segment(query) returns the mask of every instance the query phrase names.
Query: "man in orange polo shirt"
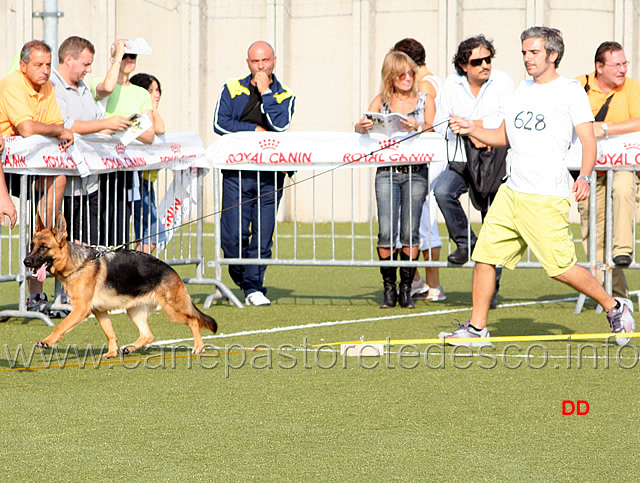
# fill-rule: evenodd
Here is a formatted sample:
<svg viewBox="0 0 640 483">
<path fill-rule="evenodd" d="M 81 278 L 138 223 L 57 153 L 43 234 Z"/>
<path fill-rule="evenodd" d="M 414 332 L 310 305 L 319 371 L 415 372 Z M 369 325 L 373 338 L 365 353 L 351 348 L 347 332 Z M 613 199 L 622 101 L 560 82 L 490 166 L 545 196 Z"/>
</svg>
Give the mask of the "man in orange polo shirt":
<svg viewBox="0 0 640 483">
<path fill-rule="evenodd" d="M 622 45 L 614 41 L 606 41 L 599 45 L 595 55 L 595 71 L 577 78 L 585 88 L 595 118 L 594 129 L 596 138 L 605 139 L 612 135 L 619 135 L 640 131 L 640 82 L 626 77 L 628 64 Z M 635 174 L 631 171 L 616 171 L 614 175 L 612 196 L 613 214 L 613 260 L 617 267 L 613 269 L 613 295 L 627 298 L 629 289 L 622 267 L 626 267 L 631 263 L 634 243 L 633 225 L 635 206 Z M 596 259 L 604 262 L 606 176 L 599 175 L 597 182 L 597 226 Z M 588 199 L 579 203 L 585 251 L 588 251 L 589 228 L 588 224 L 589 212 Z"/>
<path fill-rule="evenodd" d="M 19 69 L 5 76 L 0 82 L 0 133 L 4 136 L 19 136 L 26 137 L 37 134 L 62 139 L 67 147 L 73 143 L 73 135 L 71 130 L 64 128 L 64 121 L 57 103 L 54 89 L 49 79 L 51 71 L 51 48 L 42 41 L 33 40 L 25 44 L 21 50 Z M 60 208 L 65 188 L 65 175 L 51 177 L 42 177 L 36 180 L 35 187 L 40 199 L 39 212 L 46 225 L 51 227 L 56 213 Z M 29 282 L 30 299 L 29 309 L 38 309 L 43 307 L 47 297 L 42 292 L 42 283 L 32 278 Z M 14 195 L 26 196 L 28 194 L 19 193 L 19 176 L 7 176 L 7 183 Z"/>
</svg>

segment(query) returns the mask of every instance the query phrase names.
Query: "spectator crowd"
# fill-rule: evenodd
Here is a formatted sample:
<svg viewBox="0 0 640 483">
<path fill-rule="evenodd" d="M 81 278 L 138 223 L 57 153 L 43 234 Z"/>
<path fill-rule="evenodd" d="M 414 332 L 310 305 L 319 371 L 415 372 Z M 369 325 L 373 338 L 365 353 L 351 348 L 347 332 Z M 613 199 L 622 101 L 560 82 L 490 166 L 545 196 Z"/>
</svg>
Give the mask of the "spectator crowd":
<svg viewBox="0 0 640 483">
<path fill-rule="evenodd" d="M 488 310 L 497 306 L 502 267 L 513 269 L 527 247 L 531 248 L 549 276 L 585 293 L 602 305 L 613 333 L 634 331 L 628 284 L 622 270 L 633 262 L 636 173 L 631 171 L 615 172 L 613 186 L 613 297 L 604 292 L 602 271 L 593 276 L 577 264 L 575 250 L 568 231 L 568 209 L 571 195 L 579 204 L 585 249 L 589 247 L 589 196 L 596 152 L 596 140 L 640 130 L 640 83 L 627 77 L 628 63 L 622 45 L 612 41 L 602 42 L 595 54 L 593 71 L 570 80 L 556 71 L 565 52 L 561 31 L 547 27 L 531 27 L 521 34 L 524 67 L 533 80 L 523 80 L 517 88 L 508 74 L 492 67 L 497 51 L 491 40 L 481 34 L 461 41 L 452 62 L 456 72 L 442 80 L 427 67 L 425 47 L 410 37 L 398 41 L 382 60 L 380 90 L 368 106 L 367 113 L 399 114 L 401 135 L 429 130 L 433 125 L 446 138 L 448 162 L 441 170 L 424 164 L 379 167 L 374 178 L 379 230 L 377 244 L 383 286 L 381 307 L 415 308 L 415 300 L 442 301 L 446 299 L 438 268 L 426 268 L 424 279 L 413 266 L 394 266 L 394 261 L 439 260 L 442 243 L 437 224 L 438 208 L 456 249 L 446 257 L 451 266 L 475 262 L 472 292 L 473 310 L 472 319 L 442 338 L 465 345 L 485 345 Z M 0 132 L 4 137 L 41 135 L 59 138 L 66 149 L 72 146 L 75 134 L 123 135 L 141 115 L 149 127 L 135 135 L 139 142 L 150 144 L 167 130 L 159 111 L 161 83 L 153 74 L 133 74 L 139 52 L 127 39 L 116 40 L 111 46 L 106 74 L 85 84 L 84 77 L 91 72 L 95 50 L 90 41 L 73 35 L 59 45 L 57 69 L 52 69 L 50 46 L 34 39 L 22 47 L 18 68 L 0 80 Z M 157 174 L 120 171 L 86 178 L 34 176 L 28 193 L 22 193 L 17 175 L 0 176 L 0 217 L 14 225 L 17 213 L 9 195 L 30 197 L 49 227 L 64 204 L 73 239 L 79 243 L 113 245 L 129 242 L 132 223 L 138 248 L 151 253 L 164 239 L 158 224 L 154 184 Z M 213 130 L 220 135 L 243 131 L 285 131 L 293 118 L 296 96 L 273 72 L 278 58 L 271 44 L 258 40 L 249 46 L 246 61 L 249 74 L 228 80 L 221 88 L 213 114 Z M 287 176 L 293 172 L 222 170 L 221 246 L 226 258 L 270 258 L 278 208 Z M 247 305 L 269 306 L 264 280 L 266 265 L 234 264 L 228 266 L 231 279 L 243 291 Z M 601 175 L 595 181 L 597 201 L 596 258 L 603 260 L 605 232 L 605 181 Z M 30 280 L 28 310 L 46 310 L 48 301 L 41 282 Z M 484 220 L 480 232 L 476 235 L 459 200 L 465 192 Z M 565 158 L 575 135 L 582 148 L 582 169 L 570 173 Z M 365 137 L 375 124 L 365 115 L 355 123 L 354 130 Z"/>
</svg>

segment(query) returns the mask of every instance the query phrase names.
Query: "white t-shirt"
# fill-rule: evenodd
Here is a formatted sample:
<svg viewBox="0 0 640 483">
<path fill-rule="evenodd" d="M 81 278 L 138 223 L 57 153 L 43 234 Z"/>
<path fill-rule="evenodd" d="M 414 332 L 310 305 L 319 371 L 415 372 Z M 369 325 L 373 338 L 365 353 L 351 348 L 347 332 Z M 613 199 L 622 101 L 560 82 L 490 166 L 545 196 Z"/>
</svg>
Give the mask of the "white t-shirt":
<svg viewBox="0 0 640 483">
<path fill-rule="evenodd" d="M 569 175 L 565 159 L 575 133 L 574 126 L 594 120 L 586 93 L 578 81 L 561 76 L 551 82 L 543 84 L 536 84 L 531 80 L 522 81 L 511 97 L 505 102 L 505 127 L 510 146 L 508 161 L 508 175 L 507 186 L 516 192 L 564 197 L 570 197 Z"/>
</svg>

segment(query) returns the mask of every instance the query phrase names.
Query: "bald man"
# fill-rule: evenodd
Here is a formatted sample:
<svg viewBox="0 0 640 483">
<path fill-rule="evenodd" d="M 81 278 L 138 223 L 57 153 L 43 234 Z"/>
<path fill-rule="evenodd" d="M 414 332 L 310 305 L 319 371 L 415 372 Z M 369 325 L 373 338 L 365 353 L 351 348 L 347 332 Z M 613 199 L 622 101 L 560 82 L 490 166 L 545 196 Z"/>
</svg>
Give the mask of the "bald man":
<svg viewBox="0 0 640 483">
<path fill-rule="evenodd" d="M 273 72 L 277 61 L 273 47 L 265 41 L 256 41 L 248 48 L 247 63 L 250 73 L 247 77 L 228 80 L 222 88 L 214 113 L 214 131 L 221 135 L 242 131 L 267 131 L 282 132 L 288 128 L 294 109 L 295 96 L 292 91 L 278 81 Z M 223 189 L 221 223 L 222 247 L 226 258 L 271 258 L 272 240 L 277 210 L 282 194 L 281 189 L 285 176 L 285 172 L 222 170 Z M 229 272 L 234 282 L 245 292 L 245 304 L 260 306 L 270 305 L 263 282 L 266 265 L 229 265 Z"/>
</svg>

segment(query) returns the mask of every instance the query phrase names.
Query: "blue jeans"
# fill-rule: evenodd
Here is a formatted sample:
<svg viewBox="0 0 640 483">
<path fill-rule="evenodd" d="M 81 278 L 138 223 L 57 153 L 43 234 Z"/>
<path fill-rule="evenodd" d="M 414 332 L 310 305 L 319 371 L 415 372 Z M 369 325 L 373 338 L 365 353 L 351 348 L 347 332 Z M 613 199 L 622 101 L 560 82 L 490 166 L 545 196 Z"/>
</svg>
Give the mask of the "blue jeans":
<svg viewBox="0 0 640 483">
<path fill-rule="evenodd" d="M 421 165 L 417 171 L 406 173 L 397 172 L 392 169 L 379 168 L 376 173 L 375 186 L 379 226 L 378 247 L 385 248 L 395 248 L 397 233 L 393 232 L 398 225 L 398 217 L 400 213 L 400 245 L 408 247 L 419 246 L 420 241 L 419 230 L 422 207 L 428 193 L 428 169 L 426 165 Z"/>
<path fill-rule="evenodd" d="M 271 258 L 274 229 L 278 206 L 282 196 L 282 189 L 274 193 L 275 189 L 283 187 L 285 176 L 284 172 L 267 172 L 223 170 L 221 229 L 221 244 L 225 258 Z M 258 291 L 266 294 L 266 289 L 263 284 L 266 265 L 229 265 L 229 272 L 235 284 L 244 291 L 246 295 Z"/>
<path fill-rule="evenodd" d="M 158 226 L 157 215 L 157 209 L 155 199 L 155 192 L 153 183 L 150 180 L 144 179 L 141 175 L 140 180 L 140 200 L 134 201 L 133 216 L 134 228 L 136 239 L 144 238 L 141 243 L 152 243 L 157 246 L 160 242 L 166 242 L 167 239 L 164 226 Z"/>
<path fill-rule="evenodd" d="M 439 176 L 434 190 L 434 194 L 438 205 L 442 213 L 449 233 L 449 237 L 455 242 L 458 248 L 465 248 L 469 249 L 469 240 L 473 247 L 477 239 L 475 234 L 469 225 L 468 220 L 459 200 L 460 196 L 468 191 L 468 186 L 463 176 L 447 167 L 443 173 Z"/>
</svg>

